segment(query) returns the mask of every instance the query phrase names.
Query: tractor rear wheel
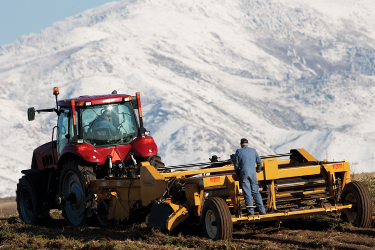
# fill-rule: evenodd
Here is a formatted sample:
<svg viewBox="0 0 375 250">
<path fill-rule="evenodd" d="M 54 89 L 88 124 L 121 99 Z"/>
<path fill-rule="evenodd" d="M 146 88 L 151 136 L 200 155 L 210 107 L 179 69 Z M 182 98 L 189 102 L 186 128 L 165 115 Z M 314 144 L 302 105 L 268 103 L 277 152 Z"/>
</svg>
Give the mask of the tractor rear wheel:
<svg viewBox="0 0 375 250">
<path fill-rule="evenodd" d="M 352 204 L 352 208 L 342 212 L 344 219 L 350 223 L 357 227 L 368 228 L 371 226 L 372 218 L 372 204 L 371 197 L 369 191 L 366 186 L 362 183 L 357 181 L 353 181 L 345 185 L 344 189 L 341 196 L 341 203 L 344 205 Z"/>
<path fill-rule="evenodd" d="M 214 240 L 229 240 L 232 238 L 233 228 L 233 223 L 232 223 L 230 211 L 225 201 L 221 198 L 217 197 L 213 197 L 204 201 L 201 217 L 201 222 L 204 234 L 208 238 Z"/>
<path fill-rule="evenodd" d="M 23 221 L 28 224 L 33 224 L 33 225 L 45 222 L 49 220 L 49 216 L 41 217 L 41 205 L 38 203 L 36 194 L 31 184 L 26 176 L 23 176 L 19 181 L 17 185 L 16 198 L 17 206 L 17 210 L 19 214 L 19 218 Z"/>
<path fill-rule="evenodd" d="M 86 220 L 86 212 L 85 214 L 86 205 L 85 184 L 82 173 L 79 171 L 78 166 L 79 165 L 77 161 L 67 161 L 63 166 L 61 173 L 59 182 L 59 186 L 60 194 L 67 200 L 63 205 L 62 214 L 66 222 L 70 225 L 79 226 L 77 225 L 85 224 Z"/>
</svg>

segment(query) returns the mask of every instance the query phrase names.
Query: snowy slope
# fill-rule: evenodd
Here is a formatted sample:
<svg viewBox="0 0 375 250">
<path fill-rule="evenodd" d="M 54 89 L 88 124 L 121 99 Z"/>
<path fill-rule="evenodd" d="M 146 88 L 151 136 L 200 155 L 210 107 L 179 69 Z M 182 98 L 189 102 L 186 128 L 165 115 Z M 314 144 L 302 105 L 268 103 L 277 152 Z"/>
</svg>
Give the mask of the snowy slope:
<svg viewBox="0 0 375 250">
<path fill-rule="evenodd" d="M 375 118 L 372 105 L 375 94 L 375 17 L 375 4 L 372 0 L 310 1 L 305 0 L 227 1 L 212 0 L 192 1 L 139 0 L 109 3 L 57 23 L 38 34 L 23 36 L 16 43 L 0 46 L 0 161 L 0 197 L 13 195 L 22 169 L 29 168 L 33 148 L 50 140 L 52 129 L 56 124 L 55 114 L 40 114 L 34 122 L 27 122 L 26 111 L 28 107 L 49 108 L 54 106 L 53 87 L 60 86 L 60 99 L 82 95 L 110 93 L 114 89 L 121 93 L 141 92 L 143 103 L 146 128 L 152 132 L 166 165 L 172 165 L 206 161 L 213 153 L 226 159 L 238 148 L 240 138 L 247 137 L 260 154 L 284 153 L 293 148 L 304 148 L 319 159 L 340 160 L 344 159 L 352 163 L 356 172 L 373 171 L 375 137 L 372 126 Z"/>
</svg>

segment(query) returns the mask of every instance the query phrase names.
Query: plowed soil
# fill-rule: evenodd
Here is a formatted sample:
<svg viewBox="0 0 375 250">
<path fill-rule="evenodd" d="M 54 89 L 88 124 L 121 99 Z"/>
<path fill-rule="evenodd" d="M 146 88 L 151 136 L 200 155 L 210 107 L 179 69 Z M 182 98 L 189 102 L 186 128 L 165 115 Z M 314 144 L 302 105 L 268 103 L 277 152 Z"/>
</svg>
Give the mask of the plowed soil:
<svg viewBox="0 0 375 250">
<path fill-rule="evenodd" d="M 0 249 L 375 249 L 375 220 L 373 216 L 371 228 L 357 228 L 341 220 L 340 215 L 307 217 L 299 219 L 292 219 L 281 223 L 275 222 L 267 222 L 238 226 L 234 226 L 232 241 L 212 241 L 204 238 L 199 221 L 189 219 L 178 226 L 170 233 L 145 227 L 145 223 L 138 223 L 105 227 L 100 227 L 96 221 L 80 227 L 67 226 L 59 210 L 52 210 L 49 224 L 36 226 L 24 224 L 17 216 L 15 197 L 10 198 L 0 199 Z M 375 177 L 366 175 L 364 181 L 370 189 L 371 196 L 375 197 Z"/>
<path fill-rule="evenodd" d="M 375 225 L 374 220 L 371 228 L 356 228 L 342 221 L 338 216 L 317 216 L 285 221 L 280 224 L 276 222 L 267 222 L 238 226 L 234 226 L 233 240 L 229 242 L 223 241 L 214 242 L 204 238 L 201 227 L 197 221 L 190 220 L 178 226 L 173 232 L 169 233 L 158 230 L 147 228 L 144 223 L 112 226 L 103 228 L 95 223 L 79 227 L 67 226 L 59 210 L 51 210 L 51 221 L 46 225 L 33 226 L 24 224 L 19 218 L 17 214 L 9 215 L 0 215 L 0 249 L 375 249 Z"/>
</svg>

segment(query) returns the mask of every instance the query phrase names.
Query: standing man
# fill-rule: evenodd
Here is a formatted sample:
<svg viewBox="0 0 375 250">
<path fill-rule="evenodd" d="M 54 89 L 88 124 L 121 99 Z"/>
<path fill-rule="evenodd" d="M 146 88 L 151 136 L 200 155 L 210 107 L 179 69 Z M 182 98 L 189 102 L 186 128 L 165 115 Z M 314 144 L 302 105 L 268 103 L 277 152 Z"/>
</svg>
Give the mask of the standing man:
<svg viewBox="0 0 375 250">
<path fill-rule="evenodd" d="M 242 184 L 243 192 L 245 200 L 247 210 L 249 215 L 254 215 L 253 201 L 252 196 L 254 199 L 257 207 L 261 215 L 266 214 L 265 209 L 263 205 L 262 198 L 259 192 L 259 188 L 256 173 L 260 171 L 262 166 L 262 163 L 258 154 L 256 150 L 252 148 L 248 147 L 248 140 L 242 137 L 241 142 L 241 149 L 237 150 L 233 161 L 236 172 L 240 177 L 240 181 Z M 255 164 L 257 164 L 257 168 L 255 168 Z"/>
</svg>

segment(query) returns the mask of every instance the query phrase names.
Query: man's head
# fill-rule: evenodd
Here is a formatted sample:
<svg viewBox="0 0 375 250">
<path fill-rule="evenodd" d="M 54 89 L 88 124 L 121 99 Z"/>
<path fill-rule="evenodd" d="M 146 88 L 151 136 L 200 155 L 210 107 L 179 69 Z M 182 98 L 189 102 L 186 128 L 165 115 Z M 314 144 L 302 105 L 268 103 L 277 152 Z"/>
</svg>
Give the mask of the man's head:
<svg viewBox="0 0 375 250">
<path fill-rule="evenodd" d="M 240 143 L 242 148 L 245 146 L 248 146 L 248 140 L 246 138 L 242 138 Z"/>
<path fill-rule="evenodd" d="M 110 120 L 111 116 L 111 112 L 107 110 L 103 112 L 102 116 L 108 121 Z"/>
</svg>

